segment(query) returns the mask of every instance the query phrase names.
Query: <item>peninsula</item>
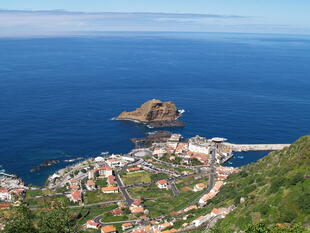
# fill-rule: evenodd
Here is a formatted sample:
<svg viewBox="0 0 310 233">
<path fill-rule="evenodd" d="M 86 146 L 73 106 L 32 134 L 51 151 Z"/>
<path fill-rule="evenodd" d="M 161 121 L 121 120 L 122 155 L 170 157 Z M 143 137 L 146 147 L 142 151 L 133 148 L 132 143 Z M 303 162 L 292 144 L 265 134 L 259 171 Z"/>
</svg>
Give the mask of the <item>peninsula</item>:
<svg viewBox="0 0 310 233">
<path fill-rule="evenodd" d="M 181 116 L 183 111 L 177 109 L 176 105 L 172 101 L 167 102 L 163 102 L 157 99 L 153 99 L 144 103 L 140 107 L 133 111 L 129 112 L 122 112 L 119 116 L 114 119 L 119 120 L 129 120 L 141 123 L 145 123 L 151 128 L 172 127 L 176 127 L 185 126 L 184 122 L 177 119 Z"/>
</svg>

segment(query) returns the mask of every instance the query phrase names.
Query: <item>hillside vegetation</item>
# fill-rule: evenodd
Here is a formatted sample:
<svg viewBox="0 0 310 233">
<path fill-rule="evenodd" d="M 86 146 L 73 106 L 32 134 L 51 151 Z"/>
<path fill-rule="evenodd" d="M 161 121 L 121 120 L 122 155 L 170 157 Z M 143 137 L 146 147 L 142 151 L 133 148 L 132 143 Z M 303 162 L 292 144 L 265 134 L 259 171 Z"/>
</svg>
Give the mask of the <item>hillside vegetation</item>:
<svg viewBox="0 0 310 233">
<path fill-rule="evenodd" d="M 214 230 L 217 232 L 234 232 L 249 229 L 250 225 L 256 224 L 268 226 L 271 225 L 277 225 L 284 228 L 288 225 L 293 225 L 300 224 L 309 230 L 310 222 L 310 135 L 300 138 L 288 148 L 278 151 L 269 154 L 257 162 L 242 168 L 241 172 L 230 177 L 218 196 L 211 200 L 210 207 L 224 207 L 234 204 L 237 208 L 224 219 L 218 222 Z"/>
</svg>

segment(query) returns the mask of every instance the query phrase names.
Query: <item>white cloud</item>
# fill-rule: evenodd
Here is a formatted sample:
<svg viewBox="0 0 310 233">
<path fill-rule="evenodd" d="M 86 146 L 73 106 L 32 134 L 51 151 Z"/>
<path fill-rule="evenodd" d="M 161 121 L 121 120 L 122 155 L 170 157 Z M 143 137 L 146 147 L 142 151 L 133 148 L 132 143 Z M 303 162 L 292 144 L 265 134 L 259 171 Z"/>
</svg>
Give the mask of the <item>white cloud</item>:
<svg viewBox="0 0 310 233">
<path fill-rule="evenodd" d="M 197 14 L 181 14 L 159 13 L 110 13 L 108 12 L 98 13 L 55 11 L 14 11 L 0 10 L 0 37 L 9 36 L 62 35 L 87 34 L 88 32 L 121 31 L 224 31 L 229 32 L 233 31 L 244 32 L 264 32 L 264 23 L 259 28 L 254 26 L 260 23 L 258 19 L 250 17 L 231 15 Z M 266 24 L 267 32 L 270 25 Z M 282 27 L 277 30 L 287 30 Z M 249 27 L 249 24 L 253 24 L 253 27 Z"/>
</svg>

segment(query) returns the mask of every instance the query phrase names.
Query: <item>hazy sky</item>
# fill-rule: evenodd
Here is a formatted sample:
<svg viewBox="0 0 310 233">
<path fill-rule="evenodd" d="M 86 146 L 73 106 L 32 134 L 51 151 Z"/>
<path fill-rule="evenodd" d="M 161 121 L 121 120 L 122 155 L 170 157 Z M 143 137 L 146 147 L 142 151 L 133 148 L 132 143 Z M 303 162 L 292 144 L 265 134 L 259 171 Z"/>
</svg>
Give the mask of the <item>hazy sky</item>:
<svg viewBox="0 0 310 233">
<path fill-rule="evenodd" d="M 278 33 L 293 33 L 310 34 L 310 0 L 211 0 L 89 0 L 2 0 L 0 4 L 0 36 L 68 34 L 91 31 L 200 31 Z"/>
</svg>

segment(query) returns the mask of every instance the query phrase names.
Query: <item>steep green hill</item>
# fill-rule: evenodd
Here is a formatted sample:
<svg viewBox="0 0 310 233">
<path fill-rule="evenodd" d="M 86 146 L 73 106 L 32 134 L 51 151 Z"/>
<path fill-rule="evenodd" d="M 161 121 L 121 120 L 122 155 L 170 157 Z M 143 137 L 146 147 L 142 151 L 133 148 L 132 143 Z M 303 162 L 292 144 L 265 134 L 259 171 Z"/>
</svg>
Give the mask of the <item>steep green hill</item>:
<svg viewBox="0 0 310 233">
<path fill-rule="evenodd" d="M 310 223 L 310 135 L 300 138 L 288 148 L 275 152 L 269 154 L 257 162 L 242 168 L 240 173 L 230 177 L 218 196 L 212 200 L 210 207 L 225 207 L 234 204 L 237 208 L 223 220 L 219 221 L 215 228 L 220 232 L 233 232 L 247 229 L 250 224 L 264 223 L 266 225 L 284 224 L 288 223 L 293 224 L 299 223 L 309 229 Z"/>
</svg>

